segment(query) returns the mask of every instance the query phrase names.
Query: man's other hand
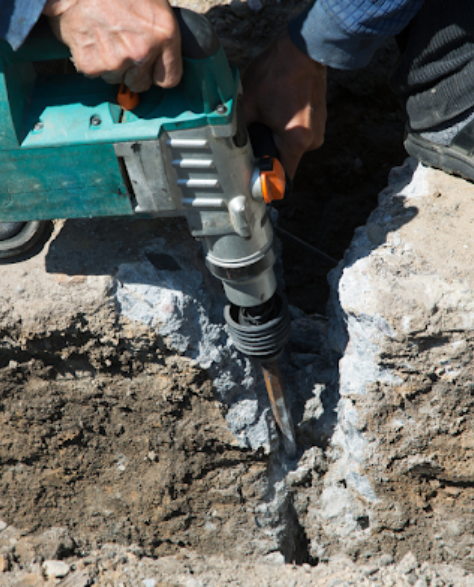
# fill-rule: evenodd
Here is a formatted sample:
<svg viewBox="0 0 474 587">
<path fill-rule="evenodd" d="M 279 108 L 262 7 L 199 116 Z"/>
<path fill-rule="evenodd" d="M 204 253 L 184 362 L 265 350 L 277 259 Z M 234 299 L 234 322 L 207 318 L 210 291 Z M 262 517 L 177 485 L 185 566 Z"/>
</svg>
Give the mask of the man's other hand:
<svg viewBox="0 0 474 587">
<path fill-rule="evenodd" d="M 314 61 L 298 49 L 285 31 L 276 38 L 273 43 L 252 61 L 245 72 L 243 78 L 245 112 L 247 124 L 258 121 L 266 125 L 273 131 L 276 146 L 280 154 L 282 164 L 289 175 L 293 178 L 302 155 L 307 151 L 318 148 L 323 144 L 326 119 L 326 67 Z"/>
<path fill-rule="evenodd" d="M 167 0 L 47 0 L 43 13 L 49 18 L 53 30 L 60 40 L 69 46 L 76 69 L 86 75 L 92 77 L 101 77 L 110 83 L 119 83 L 123 81 L 133 92 L 144 92 L 153 84 L 166 88 L 175 87 L 182 77 L 181 42 L 179 27 Z"/>
</svg>

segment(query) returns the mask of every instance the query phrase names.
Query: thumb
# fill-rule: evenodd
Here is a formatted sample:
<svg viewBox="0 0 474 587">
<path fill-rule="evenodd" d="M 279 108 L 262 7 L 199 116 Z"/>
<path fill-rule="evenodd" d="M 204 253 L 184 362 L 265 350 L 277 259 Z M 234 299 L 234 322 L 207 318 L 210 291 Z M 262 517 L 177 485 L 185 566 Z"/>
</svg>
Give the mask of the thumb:
<svg viewBox="0 0 474 587">
<path fill-rule="evenodd" d="M 305 151 L 301 150 L 297 151 L 289 144 L 287 139 L 283 138 L 279 134 L 274 134 L 274 141 L 279 154 L 280 161 L 285 171 L 292 180 L 294 177 L 300 161 Z"/>
</svg>

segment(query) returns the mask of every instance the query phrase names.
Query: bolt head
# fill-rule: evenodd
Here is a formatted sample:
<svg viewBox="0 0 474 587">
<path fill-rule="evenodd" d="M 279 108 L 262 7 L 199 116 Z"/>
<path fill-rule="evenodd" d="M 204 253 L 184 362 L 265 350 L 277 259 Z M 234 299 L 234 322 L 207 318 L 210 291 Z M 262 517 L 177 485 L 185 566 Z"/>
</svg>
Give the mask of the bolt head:
<svg viewBox="0 0 474 587">
<path fill-rule="evenodd" d="M 37 122 L 34 126 L 34 130 L 37 131 L 39 131 L 43 129 L 44 127 L 44 123 L 42 122 Z"/>
<path fill-rule="evenodd" d="M 222 115 L 226 114 L 228 110 L 226 106 L 223 104 L 219 104 L 216 108 L 216 112 L 221 115 Z"/>
<path fill-rule="evenodd" d="M 96 127 L 100 125 L 101 123 L 102 122 L 100 117 L 98 116 L 92 116 L 90 122 L 92 126 L 96 126 Z"/>
</svg>

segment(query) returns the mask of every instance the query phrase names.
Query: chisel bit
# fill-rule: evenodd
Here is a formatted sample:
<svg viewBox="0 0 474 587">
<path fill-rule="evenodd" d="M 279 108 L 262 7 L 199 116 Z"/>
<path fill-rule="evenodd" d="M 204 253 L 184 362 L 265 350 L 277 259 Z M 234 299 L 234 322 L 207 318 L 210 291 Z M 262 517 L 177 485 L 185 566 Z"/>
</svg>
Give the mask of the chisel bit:
<svg viewBox="0 0 474 587">
<path fill-rule="evenodd" d="M 262 368 L 266 386 L 273 413 L 282 435 L 285 451 L 290 457 L 296 456 L 296 446 L 294 429 L 290 412 L 287 404 L 279 365 L 277 359 L 262 363 Z"/>
</svg>

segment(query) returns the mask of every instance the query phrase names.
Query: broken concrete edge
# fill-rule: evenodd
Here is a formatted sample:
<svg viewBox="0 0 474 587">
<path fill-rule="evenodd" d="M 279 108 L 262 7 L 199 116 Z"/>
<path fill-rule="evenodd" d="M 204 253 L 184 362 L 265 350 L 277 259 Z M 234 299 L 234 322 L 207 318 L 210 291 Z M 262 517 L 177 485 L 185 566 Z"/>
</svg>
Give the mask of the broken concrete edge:
<svg viewBox="0 0 474 587">
<path fill-rule="evenodd" d="M 379 246 L 384 246 L 387 233 L 386 225 L 390 219 L 385 209 L 392 198 L 422 197 L 425 190 L 425 168 L 409 157 L 402 166 L 391 171 L 387 187 L 379 195 L 378 207 L 372 212 L 365 225 L 356 229 L 352 242 L 337 267 L 329 273 L 330 299 L 328 304 L 329 332 L 329 345 L 339 354 L 337 420 L 328 455 L 332 461 L 324 478 L 319 509 L 319 523 L 327 528 L 325 533 L 337 539 L 341 545 L 346 542 L 346 552 L 355 549 L 358 542 L 364 543 L 370 530 L 370 521 L 375 517 L 372 505 L 379 501 L 373 484 L 366 475 L 367 455 L 371 448 L 366 432 L 366 417 L 356 405 L 356 398 L 367 395 L 367 387 L 374 382 L 383 382 L 391 386 L 400 382 L 394 373 L 381 367 L 377 360 L 380 353 L 381 338 L 396 336 L 391 327 L 383 315 L 371 313 L 365 302 L 364 297 L 371 287 L 370 256 Z M 315 540 L 312 545 L 312 555 L 324 560 L 328 558 L 324 545 Z M 354 282 L 353 272 L 367 279 Z M 353 543 L 347 548 L 347 542 Z"/>
<path fill-rule="evenodd" d="M 470 503 L 472 499 L 469 418 L 474 381 L 469 366 L 472 360 L 474 317 L 472 259 L 470 253 L 473 249 L 474 187 L 469 183 L 418 164 L 409 158 L 402 167 L 392 170 L 388 187 L 379 195 L 379 203 L 364 226 L 356 230 L 352 243 L 338 267 L 330 274 L 331 296 L 328 310 L 331 346 L 340 353 L 338 418 L 328 453 L 331 462 L 324 478 L 322 493 L 308 509 L 313 521 L 312 555 L 325 559 L 333 551 L 335 538 L 343 551 L 354 556 L 375 557 L 381 548 L 399 558 L 410 549 L 422 560 L 461 562 L 468 571 L 473 569 Z"/>
</svg>

